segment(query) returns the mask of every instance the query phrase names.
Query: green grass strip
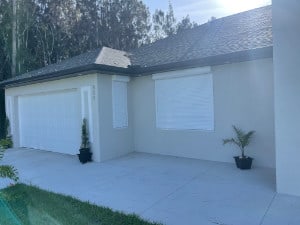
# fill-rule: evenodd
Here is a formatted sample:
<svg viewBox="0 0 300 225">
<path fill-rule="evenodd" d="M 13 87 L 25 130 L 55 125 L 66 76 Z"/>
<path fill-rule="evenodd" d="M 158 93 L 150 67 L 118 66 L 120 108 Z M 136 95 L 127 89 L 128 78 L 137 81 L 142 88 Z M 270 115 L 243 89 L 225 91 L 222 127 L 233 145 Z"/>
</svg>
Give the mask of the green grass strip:
<svg viewBox="0 0 300 225">
<path fill-rule="evenodd" d="M 2 194 L 0 191 L 0 220 L 1 224 L 10 225 L 22 225 L 21 223 L 13 211 L 9 206 L 4 200 L 2 196 Z"/>
<path fill-rule="evenodd" d="M 158 225 L 158 223 L 152 223 L 141 219 L 139 216 L 132 214 L 127 215 L 123 213 L 111 210 L 111 209 L 94 205 L 87 202 L 82 202 L 71 197 L 53 193 L 51 192 L 45 191 L 35 187 L 22 184 L 17 184 L 17 185 L 4 189 L 3 189 L 1 194 L 2 198 L 0 209 L 0 224 L 17 225 L 21 224 L 26 225 L 87 225 Z M 13 221 L 10 223 L 6 222 L 8 221 Z"/>
</svg>

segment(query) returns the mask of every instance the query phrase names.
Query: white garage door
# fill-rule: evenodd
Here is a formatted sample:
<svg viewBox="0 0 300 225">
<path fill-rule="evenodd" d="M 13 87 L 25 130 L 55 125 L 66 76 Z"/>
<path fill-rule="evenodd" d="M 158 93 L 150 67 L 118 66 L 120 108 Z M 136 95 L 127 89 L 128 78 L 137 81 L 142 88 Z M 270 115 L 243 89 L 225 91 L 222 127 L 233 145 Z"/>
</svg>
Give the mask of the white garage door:
<svg viewBox="0 0 300 225">
<path fill-rule="evenodd" d="M 80 131 L 81 127 L 80 106 L 80 98 L 78 92 L 71 90 L 73 91 L 54 92 L 36 95 L 20 96 L 19 99 L 19 116 L 20 146 L 23 147 L 33 148 L 69 154 L 77 154 L 80 146 Z"/>
</svg>

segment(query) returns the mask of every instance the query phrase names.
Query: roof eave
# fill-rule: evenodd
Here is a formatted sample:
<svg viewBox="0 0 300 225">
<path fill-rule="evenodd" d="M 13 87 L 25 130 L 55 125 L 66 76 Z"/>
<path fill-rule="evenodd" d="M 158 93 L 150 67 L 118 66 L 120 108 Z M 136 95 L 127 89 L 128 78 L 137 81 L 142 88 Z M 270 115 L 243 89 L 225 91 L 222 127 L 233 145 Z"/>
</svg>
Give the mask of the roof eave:
<svg viewBox="0 0 300 225">
<path fill-rule="evenodd" d="M 127 68 L 123 68 L 104 65 L 92 64 L 88 65 L 87 65 L 74 68 L 45 74 L 46 75 L 34 76 L 17 80 L 9 80 L 1 82 L 0 85 L 1 88 L 8 87 L 13 87 L 20 86 L 37 83 L 54 80 L 62 79 L 90 74 L 93 73 L 102 73 L 109 74 L 128 75 L 127 72 Z"/>
<path fill-rule="evenodd" d="M 243 51 L 220 55 L 179 62 L 165 64 L 148 67 L 143 67 L 135 66 L 127 68 L 123 68 L 111 66 L 104 65 L 94 64 L 87 65 L 65 70 L 46 74 L 45 75 L 35 76 L 17 80 L 9 80 L 1 82 L 0 85 L 1 88 L 8 87 L 13 87 L 20 86 L 54 80 L 61 79 L 95 73 L 113 74 L 122 75 L 136 77 L 149 75 L 160 72 L 164 72 L 182 69 L 207 66 L 214 66 L 242 62 L 249 61 L 266 58 L 273 58 L 273 46 L 269 46 L 263 48 L 247 50 Z"/>
<path fill-rule="evenodd" d="M 159 72 L 163 72 L 175 70 L 191 68 L 195 67 L 214 66 L 241 62 L 250 61 L 266 58 L 273 58 L 273 46 L 269 46 L 263 48 L 247 50 L 243 51 L 226 54 L 208 57 L 191 60 L 166 64 L 149 67 L 136 67 L 132 68 L 133 73 L 132 74 L 137 77 L 139 76 L 143 76 Z"/>
</svg>

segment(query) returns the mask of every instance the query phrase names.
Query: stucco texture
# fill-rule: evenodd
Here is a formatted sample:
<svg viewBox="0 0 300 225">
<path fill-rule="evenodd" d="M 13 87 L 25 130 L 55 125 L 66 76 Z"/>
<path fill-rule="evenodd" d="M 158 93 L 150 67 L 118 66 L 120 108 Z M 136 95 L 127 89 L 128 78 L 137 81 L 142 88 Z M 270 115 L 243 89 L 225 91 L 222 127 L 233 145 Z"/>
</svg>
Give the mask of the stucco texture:
<svg viewBox="0 0 300 225">
<path fill-rule="evenodd" d="M 300 59 L 299 55 L 300 49 L 299 41 L 300 35 L 300 16 L 299 11 L 300 5 L 300 1 L 294 1 L 274 0 L 273 9 L 274 56 L 274 72 L 275 94 L 275 111 L 276 159 L 277 191 L 281 193 L 296 195 L 300 196 L 300 176 L 299 163 L 300 165 L 299 155 L 300 137 L 299 139 L 300 116 L 300 80 L 299 71 Z"/>
<path fill-rule="evenodd" d="M 234 146 L 222 146 L 222 139 L 233 136 L 232 125 L 236 125 L 246 131 L 251 130 L 255 130 L 256 132 L 252 142 L 246 152 L 246 154 L 254 158 L 253 166 L 275 168 L 274 125 L 273 80 L 273 66 L 272 59 L 263 59 L 254 61 L 224 65 L 212 67 L 214 95 L 214 113 L 215 127 L 213 132 L 198 131 L 192 130 L 163 130 L 156 128 L 155 91 L 155 82 L 151 76 L 141 77 L 135 78 L 131 83 L 131 96 L 133 104 L 133 130 L 134 150 L 138 152 L 156 153 L 161 154 L 216 161 L 229 162 L 233 161 L 232 157 L 239 154 L 238 149 Z"/>
</svg>

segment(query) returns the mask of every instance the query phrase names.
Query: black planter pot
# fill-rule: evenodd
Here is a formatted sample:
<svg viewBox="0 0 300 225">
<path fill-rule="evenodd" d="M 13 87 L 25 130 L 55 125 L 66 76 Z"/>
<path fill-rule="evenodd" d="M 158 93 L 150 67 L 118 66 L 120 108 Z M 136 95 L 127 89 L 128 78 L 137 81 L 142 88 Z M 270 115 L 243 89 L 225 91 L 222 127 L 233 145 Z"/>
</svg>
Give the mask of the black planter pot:
<svg viewBox="0 0 300 225">
<path fill-rule="evenodd" d="M 79 150 L 80 152 L 81 153 L 77 154 L 80 162 L 83 164 L 89 162 L 93 161 L 92 160 L 92 153 L 91 153 L 89 148 L 83 148 Z"/>
<path fill-rule="evenodd" d="M 244 170 L 251 169 L 253 158 L 249 157 L 241 158 L 240 156 L 236 156 L 234 157 L 237 168 Z"/>
</svg>

